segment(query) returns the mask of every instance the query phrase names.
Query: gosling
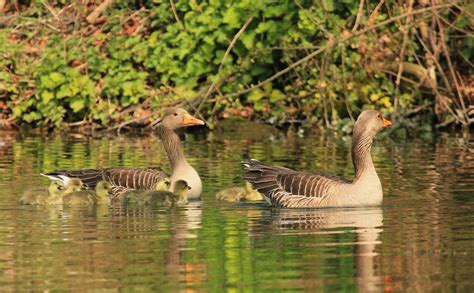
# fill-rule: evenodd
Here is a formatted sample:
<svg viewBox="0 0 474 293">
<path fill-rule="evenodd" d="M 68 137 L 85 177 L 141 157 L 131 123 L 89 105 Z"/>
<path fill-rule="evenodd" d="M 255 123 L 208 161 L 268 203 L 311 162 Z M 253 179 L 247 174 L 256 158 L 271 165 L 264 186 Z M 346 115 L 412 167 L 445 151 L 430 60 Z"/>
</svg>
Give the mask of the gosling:
<svg viewBox="0 0 474 293">
<path fill-rule="evenodd" d="M 179 205 L 188 203 L 188 198 L 187 193 L 191 188 L 186 181 L 182 180 L 176 181 L 172 192 L 169 189 L 170 183 L 169 179 L 165 179 L 156 184 L 155 190 L 135 191 L 131 192 L 126 195 L 127 200 L 125 201 L 128 203 L 137 203 L 141 205 L 164 205 L 169 206 L 177 204 Z"/>
<path fill-rule="evenodd" d="M 91 190 L 81 190 L 69 193 L 63 196 L 63 204 L 69 206 L 90 206 L 98 204 L 110 204 L 110 200 L 109 191 L 112 187 L 111 183 L 105 181 L 101 181 L 97 183 L 95 191 Z M 81 186 L 82 188 L 82 182 L 78 179 L 70 179 L 73 180 L 79 180 Z"/>
<path fill-rule="evenodd" d="M 218 200 L 230 202 L 251 201 L 260 201 L 264 199 L 263 197 L 257 190 L 253 189 L 251 183 L 245 180 L 245 187 L 230 187 L 218 192 L 216 195 L 216 199 Z"/>
<path fill-rule="evenodd" d="M 63 196 L 69 193 L 81 190 L 82 186 L 82 182 L 74 180 L 69 181 L 65 190 L 63 183 L 54 179 L 50 184 L 48 188 L 40 187 L 35 188 L 25 191 L 21 198 L 19 202 L 26 205 L 49 205 L 62 204 Z"/>
</svg>

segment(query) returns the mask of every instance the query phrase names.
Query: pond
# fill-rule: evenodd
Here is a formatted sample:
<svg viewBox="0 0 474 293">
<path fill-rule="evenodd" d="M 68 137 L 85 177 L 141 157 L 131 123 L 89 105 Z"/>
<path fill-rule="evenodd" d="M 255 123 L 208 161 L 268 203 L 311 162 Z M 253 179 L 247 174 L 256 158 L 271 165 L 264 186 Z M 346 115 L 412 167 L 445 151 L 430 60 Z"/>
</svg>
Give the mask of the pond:
<svg viewBox="0 0 474 293">
<path fill-rule="evenodd" d="M 277 290 L 332 291 L 401 291 L 408 292 L 447 291 L 470 292 L 474 290 L 474 150 L 468 138 L 458 134 L 440 134 L 412 139 L 377 138 L 372 153 L 384 190 L 384 201 L 382 207 L 299 210 L 271 208 L 263 203 L 228 203 L 215 201 L 215 193 L 225 187 L 242 185 L 240 160 L 250 158 L 303 170 L 314 170 L 351 178 L 354 174 L 350 157 L 350 138 L 331 135 L 281 133 L 265 127 L 244 124 L 238 127 L 186 133 L 183 143 L 188 160 L 201 175 L 204 188 L 202 199 L 177 208 L 80 208 L 24 206 L 18 204 L 19 197 L 25 189 L 49 183 L 39 173 L 63 169 L 120 166 L 136 167 L 157 166 L 169 171 L 167 159 L 160 141 L 155 135 L 121 136 L 98 134 L 92 137 L 69 135 L 46 137 L 13 133 L 0 133 L 0 291 L 95 289 L 158 291 L 273 291 Z"/>
</svg>

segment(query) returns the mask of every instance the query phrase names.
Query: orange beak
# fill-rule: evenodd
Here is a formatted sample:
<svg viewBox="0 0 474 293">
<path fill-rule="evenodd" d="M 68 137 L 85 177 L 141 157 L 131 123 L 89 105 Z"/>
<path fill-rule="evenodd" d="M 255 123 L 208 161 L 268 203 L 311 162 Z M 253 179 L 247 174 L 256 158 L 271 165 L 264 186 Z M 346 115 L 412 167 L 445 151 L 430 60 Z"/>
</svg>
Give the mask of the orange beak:
<svg viewBox="0 0 474 293">
<path fill-rule="evenodd" d="M 184 126 L 189 126 L 204 125 L 205 123 L 205 122 L 192 116 L 191 115 L 186 113 L 185 115 L 184 113 L 182 124 Z"/>
<path fill-rule="evenodd" d="M 383 120 L 383 127 L 386 128 L 392 125 L 392 122 L 384 118 L 382 118 Z"/>
</svg>

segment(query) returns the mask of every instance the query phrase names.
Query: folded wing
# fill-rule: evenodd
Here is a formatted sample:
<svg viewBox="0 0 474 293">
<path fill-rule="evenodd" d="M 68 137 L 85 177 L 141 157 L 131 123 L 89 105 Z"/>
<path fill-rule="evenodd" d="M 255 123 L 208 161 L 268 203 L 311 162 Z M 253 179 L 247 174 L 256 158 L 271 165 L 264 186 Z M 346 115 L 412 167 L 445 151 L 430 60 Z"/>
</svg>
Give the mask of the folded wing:
<svg viewBox="0 0 474 293">
<path fill-rule="evenodd" d="M 255 160 L 243 161 L 243 165 L 246 171 L 243 175 L 244 179 L 252 183 L 253 187 L 266 196 L 273 204 L 284 207 L 291 207 L 318 206 L 318 202 L 323 201 L 325 197 L 330 196 L 334 186 L 340 184 L 346 184 L 351 182 L 336 176 L 329 176 L 321 174 L 305 172 L 300 172 L 283 167 L 272 166 Z"/>
</svg>

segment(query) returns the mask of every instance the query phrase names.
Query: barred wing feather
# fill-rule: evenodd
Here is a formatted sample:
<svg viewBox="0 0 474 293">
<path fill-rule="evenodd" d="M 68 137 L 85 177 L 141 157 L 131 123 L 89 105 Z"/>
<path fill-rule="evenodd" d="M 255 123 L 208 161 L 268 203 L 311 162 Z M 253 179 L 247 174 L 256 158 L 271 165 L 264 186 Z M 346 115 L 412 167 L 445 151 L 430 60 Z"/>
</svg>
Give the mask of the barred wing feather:
<svg viewBox="0 0 474 293">
<path fill-rule="evenodd" d="M 286 168 L 273 166 L 254 160 L 242 162 L 246 171 L 243 175 L 244 179 L 250 181 L 254 187 L 261 193 L 265 195 L 274 204 L 284 207 L 296 207 L 319 206 L 318 202 L 321 202 L 325 197 L 330 196 L 331 187 L 338 184 L 346 184 L 351 182 L 336 176 L 329 176 L 317 173 L 301 172 Z"/>
<path fill-rule="evenodd" d="M 108 168 L 104 169 L 94 169 L 72 170 L 61 170 L 51 173 L 44 174 L 49 178 L 64 181 L 64 177 L 75 178 L 79 178 L 88 189 L 94 189 L 98 182 L 105 180 L 115 186 L 119 186 L 136 189 L 154 189 L 157 183 L 164 178 L 168 177 L 166 173 L 157 169 L 150 168 L 146 169 L 142 168 Z"/>
</svg>

